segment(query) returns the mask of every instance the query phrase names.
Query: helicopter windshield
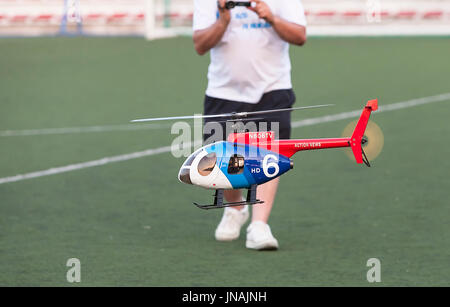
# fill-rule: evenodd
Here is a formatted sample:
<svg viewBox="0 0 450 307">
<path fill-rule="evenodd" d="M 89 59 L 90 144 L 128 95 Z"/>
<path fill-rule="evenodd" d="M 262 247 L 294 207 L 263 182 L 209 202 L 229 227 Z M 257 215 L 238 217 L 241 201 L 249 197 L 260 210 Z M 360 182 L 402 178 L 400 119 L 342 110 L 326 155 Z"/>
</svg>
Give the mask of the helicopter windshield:
<svg viewBox="0 0 450 307">
<path fill-rule="evenodd" d="M 190 168 L 182 168 L 179 173 L 179 180 L 187 184 L 192 184 L 190 177 Z"/>
<path fill-rule="evenodd" d="M 203 149 L 199 149 L 189 156 L 183 164 L 182 167 L 190 167 L 192 163 L 195 158 L 202 150 Z"/>
<path fill-rule="evenodd" d="M 215 153 L 213 151 L 202 158 L 199 162 L 198 167 L 198 171 L 200 175 L 204 176 L 208 176 L 213 170 L 216 164 L 216 162 L 217 158 Z"/>
</svg>

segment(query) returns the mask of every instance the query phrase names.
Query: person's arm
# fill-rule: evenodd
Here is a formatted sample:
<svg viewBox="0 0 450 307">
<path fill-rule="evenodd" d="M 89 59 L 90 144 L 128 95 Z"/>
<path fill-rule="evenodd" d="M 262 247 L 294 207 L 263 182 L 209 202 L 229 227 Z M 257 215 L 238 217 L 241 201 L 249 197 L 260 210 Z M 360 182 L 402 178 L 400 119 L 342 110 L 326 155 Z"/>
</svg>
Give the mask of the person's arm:
<svg viewBox="0 0 450 307">
<path fill-rule="evenodd" d="M 251 0 L 252 6 L 248 8 L 256 13 L 261 18 L 265 20 L 269 23 L 280 37 L 282 39 L 288 43 L 301 46 L 305 44 L 307 39 L 305 27 L 285 20 L 279 17 L 274 15 L 267 4 L 260 0 Z"/>
<path fill-rule="evenodd" d="M 306 28 L 300 25 L 293 23 L 287 21 L 274 15 L 272 22 L 269 22 L 280 37 L 288 43 L 296 45 L 301 46 L 305 44 L 307 39 L 306 32 Z"/>
<path fill-rule="evenodd" d="M 224 8 L 226 0 L 219 0 L 219 6 L 220 4 L 219 13 L 219 17 L 215 23 L 209 27 L 205 29 L 195 31 L 193 35 L 194 46 L 196 51 L 200 56 L 206 53 L 216 45 L 220 41 L 224 34 L 226 30 L 231 19 L 230 11 Z"/>
</svg>

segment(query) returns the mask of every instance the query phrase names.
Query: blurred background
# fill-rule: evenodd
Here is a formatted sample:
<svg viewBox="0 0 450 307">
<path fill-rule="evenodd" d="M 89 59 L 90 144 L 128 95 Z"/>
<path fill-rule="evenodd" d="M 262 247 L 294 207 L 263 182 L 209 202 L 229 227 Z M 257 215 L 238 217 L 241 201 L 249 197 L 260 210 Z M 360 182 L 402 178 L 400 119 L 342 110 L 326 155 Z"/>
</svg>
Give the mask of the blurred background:
<svg viewBox="0 0 450 307">
<path fill-rule="evenodd" d="M 125 35 L 144 36 L 148 38 L 166 37 L 178 34 L 189 34 L 193 11 L 193 0 L 32 0 L 0 0 L 0 35 L 6 36 L 73 35 Z M 396 35 L 429 34 L 448 35 L 450 31 L 450 1 L 445 0 L 303 0 L 309 25 L 308 31 L 310 35 Z"/>
</svg>

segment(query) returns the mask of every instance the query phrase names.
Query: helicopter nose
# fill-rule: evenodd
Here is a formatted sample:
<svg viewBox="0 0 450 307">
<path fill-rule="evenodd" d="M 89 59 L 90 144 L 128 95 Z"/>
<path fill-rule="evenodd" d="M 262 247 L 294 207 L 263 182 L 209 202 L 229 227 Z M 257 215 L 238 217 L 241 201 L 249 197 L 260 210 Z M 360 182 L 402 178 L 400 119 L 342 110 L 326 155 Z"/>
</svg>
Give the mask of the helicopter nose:
<svg viewBox="0 0 450 307">
<path fill-rule="evenodd" d="M 179 180 L 184 183 L 188 184 L 192 184 L 190 177 L 190 168 L 182 167 L 184 168 L 181 168 L 178 176 Z"/>
</svg>

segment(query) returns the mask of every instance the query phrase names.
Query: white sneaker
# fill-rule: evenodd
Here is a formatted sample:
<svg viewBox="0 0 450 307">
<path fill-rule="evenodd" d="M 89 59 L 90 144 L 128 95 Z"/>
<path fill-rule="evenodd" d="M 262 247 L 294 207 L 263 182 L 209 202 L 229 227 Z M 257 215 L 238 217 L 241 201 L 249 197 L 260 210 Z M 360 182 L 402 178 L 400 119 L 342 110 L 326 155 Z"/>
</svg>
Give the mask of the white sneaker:
<svg viewBox="0 0 450 307">
<path fill-rule="evenodd" d="M 248 220 L 249 216 L 249 210 L 247 205 L 242 210 L 238 210 L 231 207 L 227 207 L 224 209 L 224 213 L 222 218 L 215 232 L 215 236 L 216 240 L 221 241 L 231 241 L 236 239 L 239 237 L 241 228 L 244 223 Z"/>
<path fill-rule="evenodd" d="M 257 221 L 250 224 L 247 229 L 247 234 L 246 247 L 250 249 L 261 250 L 275 250 L 279 247 L 277 239 L 272 236 L 271 230 L 269 225 L 261 221 Z"/>
</svg>

